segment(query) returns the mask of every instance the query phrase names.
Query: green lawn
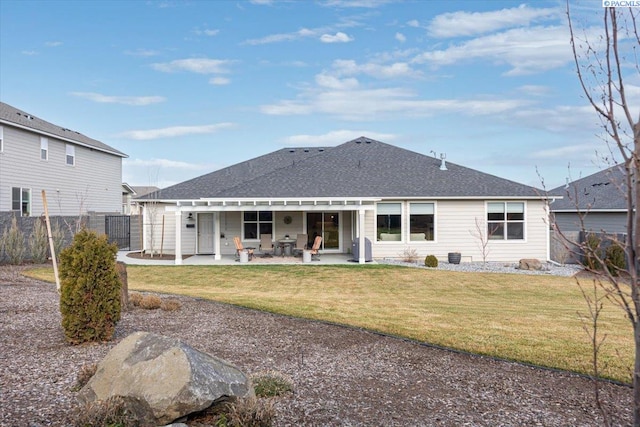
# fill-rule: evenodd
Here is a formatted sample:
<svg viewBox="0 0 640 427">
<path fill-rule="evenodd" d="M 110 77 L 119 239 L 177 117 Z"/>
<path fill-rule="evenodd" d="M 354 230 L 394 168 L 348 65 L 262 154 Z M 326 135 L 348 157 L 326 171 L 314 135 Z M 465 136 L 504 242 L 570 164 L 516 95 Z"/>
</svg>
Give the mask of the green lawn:
<svg viewBox="0 0 640 427">
<path fill-rule="evenodd" d="M 208 299 L 271 312 L 356 326 L 447 347 L 550 367 L 590 374 L 591 346 L 578 313 L 586 314 L 588 310 L 575 278 L 509 274 L 462 273 L 381 265 L 351 266 L 131 266 L 127 267 L 130 290 L 180 294 Z M 607 301 L 598 328 L 607 336 L 600 355 L 602 376 L 630 383 L 634 349 L 631 325 L 620 309 Z M 53 269 L 38 269 L 26 273 L 38 278 L 53 281 Z M 582 284 L 590 291 L 593 282 L 586 281 Z"/>
</svg>

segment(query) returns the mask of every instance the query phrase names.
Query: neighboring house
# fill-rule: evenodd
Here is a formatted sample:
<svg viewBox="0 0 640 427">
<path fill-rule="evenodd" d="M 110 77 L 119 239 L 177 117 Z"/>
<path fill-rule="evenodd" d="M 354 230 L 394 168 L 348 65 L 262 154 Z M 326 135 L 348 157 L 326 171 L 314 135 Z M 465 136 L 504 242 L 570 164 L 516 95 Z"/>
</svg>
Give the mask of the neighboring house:
<svg viewBox="0 0 640 427">
<path fill-rule="evenodd" d="M 238 235 L 245 246 L 258 246 L 261 233 L 272 234 L 274 239 L 306 232 L 310 243 L 315 235 L 323 236 L 321 253 L 347 253 L 354 249 L 358 251 L 358 263 L 366 262 L 369 241 L 373 257 L 402 258 L 413 252 L 423 259 L 428 253 L 446 261 L 448 252 L 461 251 L 463 261 L 481 261 L 483 257 L 481 241 L 491 230 L 486 260 L 515 261 L 521 258 L 549 259 L 548 204 L 542 192 L 534 188 L 367 138 L 361 137 L 335 147 L 325 148 L 294 148 L 282 149 L 160 190 L 137 200 L 144 205 L 144 250 L 157 250 L 162 244 L 166 253 L 176 253 L 176 263 L 180 265 L 183 254 L 214 254 L 215 260 L 235 252 L 233 237 Z"/>
<path fill-rule="evenodd" d="M 159 190 L 159 188 L 155 186 L 131 186 L 126 183 L 122 184 L 123 191 L 122 195 L 123 197 L 122 202 L 123 206 L 122 210 L 123 214 L 128 215 L 137 215 L 141 214 L 141 209 L 135 198 L 144 196 L 155 191 Z"/>
<path fill-rule="evenodd" d="M 0 101 L 0 212 L 15 212 L 23 216 L 41 216 L 44 212 L 42 190 L 45 190 L 50 215 L 68 215 L 75 216 L 89 212 L 106 213 L 120 213 L 122 208 L 122 160 L 126 155 L 110 146 L 69 129 L 50 123 Z"/>
<path fill-rule="evenodd" d="M 583 231 L 614 233 L 627 233 L 627 205 L 624 165 L 615 165 L 606 169 L 552 190 L 548 193 L 564 197 L 550 204 L 554 225 L 563 233 Z"/>
</svg>

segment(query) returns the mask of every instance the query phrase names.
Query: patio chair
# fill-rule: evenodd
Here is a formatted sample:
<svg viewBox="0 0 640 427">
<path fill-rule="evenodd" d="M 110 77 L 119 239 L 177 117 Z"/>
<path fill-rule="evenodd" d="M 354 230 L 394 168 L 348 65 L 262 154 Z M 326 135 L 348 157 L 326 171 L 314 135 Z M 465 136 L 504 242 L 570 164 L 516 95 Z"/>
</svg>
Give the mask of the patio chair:
<svg viewBox="0 0 640 427">
<path fill-rule="evenodd" d="M 316 236 L 312 247 L 310 251 L 311 253 L 312 260 L 320 260 L 319 251 L 320 246 L 322 241 L 322 237 L 320 236 Z"/>
<path fill-rule="evenodd" d="M 242 243 L 239 236 L 235 236 L 233 239 L 236 247 L 236 260 L 240 260 L 240 252 L 244 250 L 246 250 L 248 254 L 248 258 L 250 261 L 253 257 L 254 251 L 255 248 L 251 247 L 243 247 Z"/>
<path fill-rule="evenodd" d="M 297 234 L 297 237 L 295 245 L 293 249 L 293 252 L 294 256 L 302 255 L 304 249 L 307 249 L 308 238 L 308 234 Z"/>
<path fill-rule="evenodd" d="M 264 257 L 268 257 L 272 255 L 274 250 L 274 247 L 271 234 L 261 234 L 259 249 L 261 253 L 262 253 Z"/>
</svg>

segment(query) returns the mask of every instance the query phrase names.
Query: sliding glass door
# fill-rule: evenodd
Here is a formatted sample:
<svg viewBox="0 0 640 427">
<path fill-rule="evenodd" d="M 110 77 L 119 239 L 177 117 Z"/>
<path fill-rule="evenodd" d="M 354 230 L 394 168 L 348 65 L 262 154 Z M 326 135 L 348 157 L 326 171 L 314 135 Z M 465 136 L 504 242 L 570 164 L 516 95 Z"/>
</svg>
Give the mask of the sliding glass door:
<svg viewBox="0 0 640 427">
<path fill-rule="evenodd" d="M 307 212 L 307 231 L 309 242 L 309 248 L 313 243 L 316 236 L 322 236 L 323 240 L 320 249 L 325 250 L 332 250 L 336 251 L 340 249 L 340 235 L 339 212 Z"/>
</svg>

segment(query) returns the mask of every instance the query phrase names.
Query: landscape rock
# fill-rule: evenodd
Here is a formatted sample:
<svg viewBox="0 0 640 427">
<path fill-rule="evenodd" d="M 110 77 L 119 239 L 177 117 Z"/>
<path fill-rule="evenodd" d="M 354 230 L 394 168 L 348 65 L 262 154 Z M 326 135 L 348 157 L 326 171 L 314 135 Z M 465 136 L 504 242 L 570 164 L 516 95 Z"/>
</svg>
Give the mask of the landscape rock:
<svg viewBox="0 0 640 427">
<path fill-rule="evenodd" d="M 230 397 L 243 397 L 253 395 L 253 389 L 248 377 L 237 368 L 225 361 L 194 349 L 177 339 L 144 332 L 136 332 L 127 337 L 111 350 L 98 366 L 96 373 L 78 394 L 78 398 L 83 404 L 98 400 L 105 400 L 113 396 L 124 396 L 141 400 L 151 408 L 157 425 L 164 425 L 192 413 L 208 408 L 216 401 Z"/>
<path fill-rule="evenodd" d="M 536 259 L 520 259 L 518 268 L 522 270 L 542 270 L 543 266 L 540 260 Z"/>
</svg>

